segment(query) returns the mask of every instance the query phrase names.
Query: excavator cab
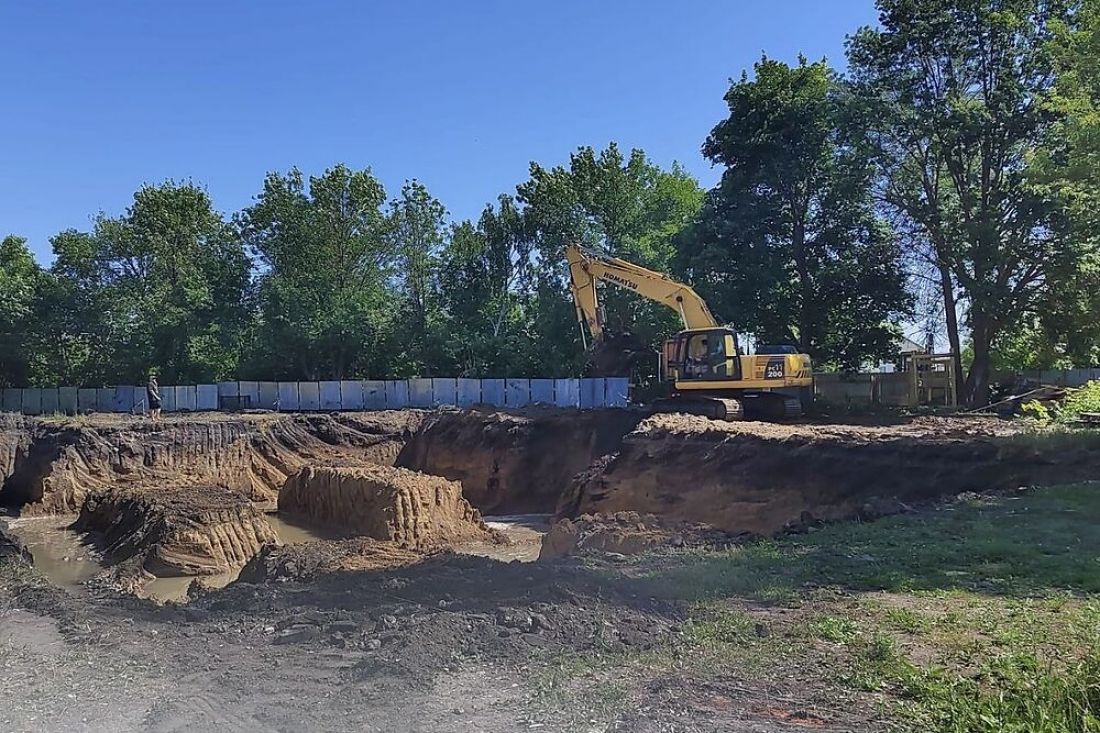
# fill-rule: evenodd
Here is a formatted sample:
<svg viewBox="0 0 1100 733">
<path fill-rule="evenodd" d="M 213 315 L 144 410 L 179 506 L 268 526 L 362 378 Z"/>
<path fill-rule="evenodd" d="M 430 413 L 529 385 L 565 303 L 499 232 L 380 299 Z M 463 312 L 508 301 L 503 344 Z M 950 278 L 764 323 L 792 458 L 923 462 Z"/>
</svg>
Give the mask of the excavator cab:
<svg viewBox="0 0 1100 733">
<path fill-rule="evenodd" d="M 735 332 L 727 328 L 709 328 L 683 331 L 665 342 L 662 354 L 662 375 L 667 382 L 687 381 L 713 381 L 738 380 L 742 378 L 740 354 Z"/>
</svg>

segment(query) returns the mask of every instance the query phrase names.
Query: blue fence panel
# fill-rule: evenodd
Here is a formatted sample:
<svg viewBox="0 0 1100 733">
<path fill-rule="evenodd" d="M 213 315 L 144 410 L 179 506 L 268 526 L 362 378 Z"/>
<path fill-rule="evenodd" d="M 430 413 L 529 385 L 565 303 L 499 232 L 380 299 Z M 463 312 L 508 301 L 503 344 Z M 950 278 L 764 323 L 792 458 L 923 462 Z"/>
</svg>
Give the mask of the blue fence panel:
<svg viewBox="0 0 1100 733">
<path fill-rule="evenodd" d="M 345 380 L 340 382 L 341 402 L 341 409 L 346 410 L 362 410 L 365 406 L 364 391 L 363 382 L 356 380 Z"/>
<path fill-rule="evenodd" d="M 387 409 L 402 409 L 409 406 L 409 384 L 404 380 L 389 380 L 385 382 L 385 405 Z"/>
<path fill-rule="evenodd" d="M 161 409 L 165 412 L 173 412 L 177 411 L 177 394 L 181 388 L 174 386 L 160 386 L 161 402 Z M 146 396 L 142 394 L 143 408 L 148 410 L 148 404 L 143 404 Z"/>
<path fill-rule="evenodd" d="M 234 403 L 239 396 L 239 382 L 222 382 L 217 384 L 217 409 L 221 409 L 223 404 L 222 399 L 224 397 L 233 398 Z"/>
<path fill-rule="evenodd" d="M 206 385 L 196 385 L 196 411 L 206 411 L 218 409 L 219 403 L 219 389 L 218 385 L 212 384 Z"/>
<path fill-rule="evenodd" d="M 299 401 L 298 408 L 303 411 L 316 411 L 320 409 L 320 388 L 318 382 L 298 382 Z"/>
<path fill-rule="evenodd" d="M 278 389 L 279 401 L 277 409 L 281 411 L 298 411 L 300 402 L 299 397 L 299 384 L 296 382 L 278 382 Z"/>
<path fill-rule="evenodd" d="M 341 394 L 341 386 L 339 381 L 323 381 L 319 383 L 320 403 L 320 409 L 327 411 L 340 410 L 342 405 Z"/>
<path fill-rule="evenodd" d="M 59 411 L 65 414 L 72 415 L 76 414 L 77 410 L 79 389 L 74 387 L 62 387 L 58 389 L 59 407 Z"/>
<path fill-rule="evenodd" d="M 453 406 L 457 404 L 457 390 L 455 378 L 432 378 L 432 399 L 433 405 L 442 405 Z"/>
<path fill-rule="evenodd" d="M 571 378 L 573 379 L 554 379 L 554 404 L 559 407 L 564 408 L 575 408 L 579 406 L 579 379 Z"/>
<path fill-rule="evenodd" d="M 49 415 L 54 414 L 59 412 L 59 390 L 56 388 L 46 388 L 42 390 L 42 401 L 41 408 L 42 414 Z"/>
<path fill-rule="evenodd" d="M 601 378 L 587 378 L 579 380 L 579 405 L 580 409 L 591 409 L 603 406 L 604 398 L 604 380 Z"/>
<path fill-rule="evenodd" d="M 135 401 L 134 386 L 121 385 L 114 388 L 113 394 L 111 411 L 119 413 L 129 413 L 133 411 Z M 145 397 L 143 389 L 142 394 L 142 400 Z"/>
<path fill-rule="evenodd" d="M 239 395 L 241 398 L 247 398 L 247 406 L 251 408 L 258 408 L 259 400 L 259 383 L 255 381 L 242 381 L 238 383 Z M 245 404 L 244 399 L 242 399 L 242 404 Z"/>
<path fill-rule="evenodd" d="M 0 397 L 0 405 L 5 412 L 21 412 L 22 408 L 22 400 L 21 389 L 15 388 L 4 388 Z"/>
<path fill-rule="evenodd" d="M 482 380 L 469 378 L 458 378 L 456 381 L 456 405 L 463 407 L 469 407 L 481 403 L 481 386 Z"/>
<path fill-rule="evenodd" d="M 279 386 L 277 382 L 258 382 L 258 396 L 255 405 L 258 409 L 273 410 L 277 409 L 279 401 Z"/>
<path fill-rule="evenodd" d="M 176 405 L 177 411 L 184 412 L 195 412 L 198 408 L 198 389 L 196 385 L 185 385 L 176 387 Z"/>
<path fill-rule="evenodd" d="M 82 388 L 78 390 L 78 411 L 83 412 L 89 412 L 96 411 L 97 395 L 97 390 L 94 388 Z"/>
<path fill-rule="evenodd" d="M 626 407 L 629 399 L 629 379 L 624 377 L 605 378 L 606 386 L 604 406 L 609 407 Z"/>
<path fill-rule="evenodd" d="M 420 408 L 427 408 L 433 406 L 432 385 L 432 379 L 414 378 L 408 380 L 408 404 L 413 407 Z"/>
<path fill-rule="evenodd" d="M 481 379 L 482 403 L 499 407 L 505 407 L 505 379 Z"/>
<path fill-rule="evenodd" d="M 111 387 L 105 388 L 97 388 L 96 393 L 96 411 L 101 412 L 114 412 L 115 390 Z"/>
<path fill-rule="evenodd" d="M 505 404 L 509 407 L 522 407 L 528 405 L 531 400 L 530 380 L 526 379 L 507 379 L 505 382 Z"/>
<path fill-rule="evenodd" d="M 363 381 L 363 387 L 364 409 L 383 409 L 387 407 L 386 396 L 386 383 L 381 380 L 367 380 Z"/>
<path fill-rule="evenodd" d="M 42 407 L 41 389 L 27 388 L 22 390 L 21 399 L 21 410 L 23 414 L 32 415 L 40 415 Z"/>
<path fill-rule="evenodd" d="M 532 403 L 541 404 L 554 404 L 554 379 L 530 379 L 530 398 Z"/>
</svg>

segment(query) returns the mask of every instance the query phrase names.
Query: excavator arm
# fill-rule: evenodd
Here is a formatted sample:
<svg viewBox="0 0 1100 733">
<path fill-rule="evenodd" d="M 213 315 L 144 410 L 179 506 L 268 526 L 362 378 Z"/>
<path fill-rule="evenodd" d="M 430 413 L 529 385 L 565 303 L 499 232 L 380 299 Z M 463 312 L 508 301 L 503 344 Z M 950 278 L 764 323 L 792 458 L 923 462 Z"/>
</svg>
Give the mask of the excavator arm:
<svg viewBox="0 0 1100 733">
<path fill-rule="evenodd" d="M 686 329 L 714 328 L 719 325 L 702 298 L 690 287 L 661 274 L 620 259 L 572 244 L 566 246 L 566 258 L 570 268 L 571 289 L 579 320 L 585 322 L 594 341 L 599 342 L 604 338 L 604 316 L 598 300 L 597 282 L 607 282 L 675 310 L 680 316 Z"/>
</svg>

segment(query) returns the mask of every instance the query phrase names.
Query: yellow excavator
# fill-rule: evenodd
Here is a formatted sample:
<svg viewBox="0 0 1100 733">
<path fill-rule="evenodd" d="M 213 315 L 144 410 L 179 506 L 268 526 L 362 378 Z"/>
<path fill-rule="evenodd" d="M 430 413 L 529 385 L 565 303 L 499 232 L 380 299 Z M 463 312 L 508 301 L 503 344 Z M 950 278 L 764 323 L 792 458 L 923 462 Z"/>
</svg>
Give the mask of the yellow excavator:
<svg viewBox="0 0 1100 733">
<path fill-rule="evenodd" d="M 597 288 L 599 283 L 609 283 L 671 308 L 679 314 L 685 329 L 666 341 L 660 354 L 660 378 L 667 385 L 669 396 L 659 400 L 653 405 L 659 412 L 684 412 L 724 420 L 754 419 L 775 421 L 801 416 L 803 399 L 812 392 L 813 380 L 811 358 L 789 346 L 760 348 L 752 355 L 742 353 L 735 331 L 719 324 L 702 298 L 689 286 L 627 261 L 570 243 L 565 247 L 570 273 L 571 289 L 579 320 L 591 335 L 596 350 L 610 343 Z"/>
</svg>

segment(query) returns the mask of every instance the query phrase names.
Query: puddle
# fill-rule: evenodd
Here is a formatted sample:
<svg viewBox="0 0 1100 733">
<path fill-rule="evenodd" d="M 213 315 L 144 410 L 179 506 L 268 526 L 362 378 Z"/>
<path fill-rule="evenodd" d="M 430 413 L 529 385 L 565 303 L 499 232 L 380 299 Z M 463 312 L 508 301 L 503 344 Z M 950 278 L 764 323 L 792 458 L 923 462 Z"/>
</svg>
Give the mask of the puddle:
<svg viewBox="0 0 1100 733">
<path fill-rule="evenodd" d="M 12 533 L 20 539 L 32 554 L 35 568 L 54 584 L 69 590 L 79 589 L 82 583 L 103 571 L 106 566 L 94 548 L 84 543 L 82 535 L 68 529 L 77 515 L 50 516 L 10 519 L 5 520 Z"/>
<path fill-rule="evenodd" d="M 83 535 L 69 529 L 77 515 L 53 515 L 55 516 L 4 519 L 11 532 L 21 540 L 32 554 L 35 568 L 53 584 L 69 591 L 80 591 L 83 583 L 109 568 L 94 547 L 85 543 Z M 140 595 L 160 602 L 185 600 L 192 581 L 198 579 L 206 586 L 216 588 L 224 587 L 237 578 L 239 569 L 227 573 L 205 576 L 158 577 L 145 584 Z M 297 544 L 319 540 L 340 538 L 338 534 L 314 527 L 274 514 L 265 516 L 282 544 Z"/>
<path fill-rule="evenodd" d="M 519 560 L 525 562 L 534 562 L 538 557 L 541 547 L 542 537 L 549 531 L 551 514 L 524 514 L 514 515 L 487 516 L 483 519 L 490 528 L 503 532 L 511 543 L 501 545 L 490 543 L 474 543 L 455 548 L 460 553 L 482 556 L 504 561 Z"/>
</svg>

